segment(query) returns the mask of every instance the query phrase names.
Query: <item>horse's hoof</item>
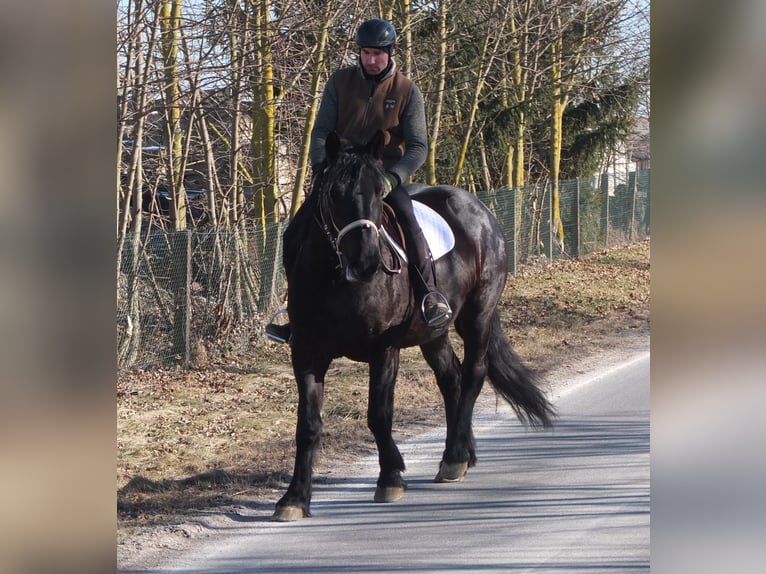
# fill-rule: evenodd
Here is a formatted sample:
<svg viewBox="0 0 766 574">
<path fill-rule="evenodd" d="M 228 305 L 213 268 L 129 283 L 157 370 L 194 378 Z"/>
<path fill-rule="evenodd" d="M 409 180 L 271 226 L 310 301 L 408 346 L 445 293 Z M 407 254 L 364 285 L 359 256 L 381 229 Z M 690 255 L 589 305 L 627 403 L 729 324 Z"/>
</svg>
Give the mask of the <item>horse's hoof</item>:
<svg viewBox="0 0 766 574">
<path fill-rule="evenodd" d="M 375 491 L 374 500 L 375 503 L 391 503 L 402 499 L 406 490 L 406 486 L 400 486 L 380 487 L 378 486 Z"/>
<path fill-rule="evenodd" d="M 303 519 L 305 516 L 303 509 L 296 506 L 285 506 L 276 509 L 271 519 L 272 521 L 279 522 L 291 522 Z"/>
<path fill-rule="evenodd" d="M 448 463 L 441 461 L 440 463 L 439 470 L 434 480 L 435 483 L 454 482 L 464 481 L 468 466 L 468 462 Z"/>
</svg>

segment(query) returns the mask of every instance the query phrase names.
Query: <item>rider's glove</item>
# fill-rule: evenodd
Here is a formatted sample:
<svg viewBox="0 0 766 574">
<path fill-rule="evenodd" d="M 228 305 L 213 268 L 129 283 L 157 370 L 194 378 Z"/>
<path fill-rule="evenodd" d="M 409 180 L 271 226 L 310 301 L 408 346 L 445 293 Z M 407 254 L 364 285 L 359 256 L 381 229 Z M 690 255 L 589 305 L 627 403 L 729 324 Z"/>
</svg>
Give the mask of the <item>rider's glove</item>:
<svg viewBox="0 0 766 574">
<path fill-rule="evenodd" d="M 392 172 L 386 172 L 384 177 L 386 188 L 382 196 L 385 197 L 394 189 L 400 185 L 400 181 L 398 176 Z"/>
<path fill-rule="evenodd" d="M 317 177 L 317 176 L 322 174 L 327 165 L 326 161 L 322 161 L 315 164 L 311 165 L 312 175 L 312 177 Z"/>
</svg>

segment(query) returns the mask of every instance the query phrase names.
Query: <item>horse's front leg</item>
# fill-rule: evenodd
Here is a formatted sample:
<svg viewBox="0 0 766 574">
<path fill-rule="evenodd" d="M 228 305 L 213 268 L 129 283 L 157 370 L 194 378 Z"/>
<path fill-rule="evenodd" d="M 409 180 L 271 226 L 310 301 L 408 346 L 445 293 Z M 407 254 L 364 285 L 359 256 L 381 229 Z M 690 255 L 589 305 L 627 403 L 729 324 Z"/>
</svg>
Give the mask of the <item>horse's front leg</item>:
<svg viewBox="0 0 766 574">
<path fill-rule="evenodd" d="M 296 434 L 296 451 L 294 469 L 292 479 L 287 491 L 277 503 L 273 519 L 277 521 L 292 521 L 311 516 L 310 509 L 312 490 L 312 476 L 314 457 L 320 441 L 322 426 L 321 410 L 323 401 L 324 377 L 330 361 L 323 362 L 318 366 L 304 368 L 297 365 L 295 353 L 293 349 L 293 363 L 299 394 Z"/>
<path fill-rule="evenodd" d="M 402 498 L 407 487 L 401 475 L 405 468 L 402 456 L 392 437 L 392 426 L 394 402 L 394 392 L 399 363 L 399 350 L 390 347 L 383 350 L 370 361 L 370 374 L 368 412 L 368 426 L 374 436 L 378 448 L 380 471 L 374 498 L 374 502 L 394 502 Z"/>
</svg>

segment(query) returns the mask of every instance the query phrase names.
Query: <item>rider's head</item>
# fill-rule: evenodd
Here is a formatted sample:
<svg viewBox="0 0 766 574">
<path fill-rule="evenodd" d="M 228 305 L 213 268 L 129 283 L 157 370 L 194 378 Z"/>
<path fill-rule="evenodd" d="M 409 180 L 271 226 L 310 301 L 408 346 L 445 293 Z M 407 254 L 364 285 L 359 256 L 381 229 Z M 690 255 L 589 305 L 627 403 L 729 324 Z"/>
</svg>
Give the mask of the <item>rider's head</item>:
<svg viewBox="0 0 766 574">
<path fill-rule="evenodd" d="M 356 42 L 359 48 L 362 65 L 366 73 L 372 76 L 378 75 L 388 67 L 392 51 L 395 45 L 396 37 L 396 31 L 390 23 L 381 19 L 376 18 L 367 20 L 361 24 L 356 33 Z"/>
</svg>

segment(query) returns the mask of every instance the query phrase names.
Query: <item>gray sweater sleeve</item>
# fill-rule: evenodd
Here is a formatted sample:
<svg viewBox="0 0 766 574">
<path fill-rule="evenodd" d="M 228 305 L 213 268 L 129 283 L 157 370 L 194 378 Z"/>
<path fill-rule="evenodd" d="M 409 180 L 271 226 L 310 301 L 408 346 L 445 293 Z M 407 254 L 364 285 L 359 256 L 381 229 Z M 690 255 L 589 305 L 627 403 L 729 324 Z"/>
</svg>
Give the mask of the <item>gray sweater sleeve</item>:
<svg viewBox="0 0 766 574">
<path fill-rule="evenodd" d="M 323 93 L 313 129 L 312 128 L 310 147 L 310 163 L 312 167 L 317 165 L 325 160 L 325 142 L 327 137 L 335 128 L 337 124 L 338 99 L 333 75 L 326 82 Z"/>
<path fill-rule="evenodd" d="M 388 169 L 399 177 L 401 183 L 407 182 L 410 178 L 426 161 L 428 146 L 424 101 L 422 93 L 418 87 L 413 85 L 409 102 L 403 111 L 401 123 L 405 145 L 405 152 L 401 160 Z"/>
</svg>

